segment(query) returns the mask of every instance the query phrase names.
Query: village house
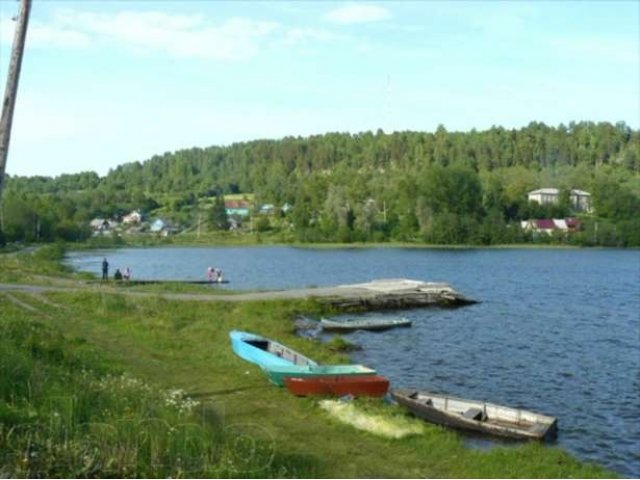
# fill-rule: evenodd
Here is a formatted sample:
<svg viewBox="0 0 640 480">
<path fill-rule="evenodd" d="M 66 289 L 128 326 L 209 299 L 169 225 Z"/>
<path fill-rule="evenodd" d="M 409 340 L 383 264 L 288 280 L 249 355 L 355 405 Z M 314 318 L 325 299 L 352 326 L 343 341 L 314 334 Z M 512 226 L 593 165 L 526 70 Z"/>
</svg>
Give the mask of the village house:
<svg viewBox="0 0 640 480">
<path fill-rule="evenodd" d="M 585 191 L 576 189 L 572 189 L 570 192 L 570 200 L 573 208 L 577 211 L 581 211 L 589 213 L 593 211 L 591 203 L 591 194 Z"/>
<path fill-rule="evenodd" d="M 122 218 L 122 224 L 127 225 L 133 225 L 141 223 L 142 219 L 142 215 L 138 210 L 134 210 Z"/>
<path fill-rule="evenodd" d="M 556 204 L 559 202 L 560 190 L 556 188 L 541 188 L 528 193 L 528 200 L 531 202 L 536 202 L 542 205 L 552 204 Z M 585 191 L 576 189 L 572 189 L 570 192 L 570 203 L 572 208 L 576 211 L 591 213 L 592 212 L 591 201 L 591 194 Z"/>
<path fill-rule="evenodd" d="M 536 233 L 543 233 L 551 235 L 556 231 L 564 233 L 572 233 L 578 231 L 580 227 L 580 221 L 572 216 L 568 218 L 560 219 L 533 219 L 521 221 L 521 228 L 526 231 L 530 231 Z"/>
<path fill-rule="evenodd" d="M 94 236 L 101 235 L 107 235 L 111 234 L 113 230 L 117 228 L 120 225 L 115 221 L 102 218 L 95 218 L 90 221 L 89 225 L 92 231 Z"/>
<path fill-rule="evenodd" d="M 149 232 L 162 236 L 167 236 L 175 232 L 176 230 L 171 223 L 163 219 L 157 218 L 152 223 L 149 228 Z"/>
<path fill-rule="evenodd" d="M 95 219 L 91 220 L 89 224 L 91 228 L 94 232 L 101 232 L 109 229 L 109 221 L 103 218 L 93 218 Z"/>
<path fill-rule="evenodd" d="M 272 215 L 275 211 L 275 206 L 272 204 L 264 204 L 260 206 L 259 213 L 262 214 Z"/>
<path fill-rule="evenodd" d="M 271 215 L 275 214 L 279 212 L 286 215 L 293 207 L 288 203 L 284 203 L 279 209 L 273 204 L 264 204 L 260 206 L 259 211 L 260 214 Z"/>
<path fill-rule="evenodd" d="M 248 201 L 242 200 L 225 200 L 225 206 L 226 212 L 228 216 L 236 216 L 245 217 L 249 216 L 252 206 Z"/>
</svg>

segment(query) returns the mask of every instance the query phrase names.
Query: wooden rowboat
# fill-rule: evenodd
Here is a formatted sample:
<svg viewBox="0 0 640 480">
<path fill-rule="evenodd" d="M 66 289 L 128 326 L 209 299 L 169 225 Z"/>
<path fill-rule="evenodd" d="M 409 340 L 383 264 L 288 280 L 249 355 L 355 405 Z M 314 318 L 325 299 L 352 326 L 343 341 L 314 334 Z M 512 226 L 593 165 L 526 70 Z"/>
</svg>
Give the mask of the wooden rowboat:
<svg viewBox="0 0 640 480">
<path fill-rule="evenodd" d="M 462 399 L 424 391 L 408 390 L 394 390 L 390 393 L 396 401 L 409 409 L 414 415 L 432 423 L 504 437 L 519 439 L 532 439 L 543 440 L 552 439 L 557 436 L 557 422 L 556 418 L 525 410 L 491 404 L 478 401 Z"/>
<path fill-rule="evenodd" d="M 383 397 L 389 388 L 389 380 L 385 377 L 377 375 L 355 375 L 350 376 L 309 377 L 305 378 L 286 377 L 284 380 L 285 385 L 290 392 L 298 396 L 320 395 L 329 396 L 343 396 L 345 395 Z"/>
<path fill-rule="evenodd" d="M 233 351 L 241 358 L 247 361 L 258 365 L 263 368 L 270 366 L 308 366 L 317 365 L 316 362 L 298 352 L 275 341 L 256 334 L 234 330 L 229 333 Z"/>
<path fill-rule="evenodd" d="M 367 318 L 344 321 L 336 321 L 322 318 L 320 323 L 324 331 L 348 331 L 361 330 L 380 331 L 398 327 L 410 327 L 412 323 L 411 320 L 404 318 Z"/>
<path fill-rule="evenodd" d="M 376 374 L 376 370 L 357 364 L 351 364 L 347 365 L 308 365 L 304 366 L 300 365 L 267 365 L 262 367 L 267 374 L 271 382 L 279 386 L 284 386 L 285 378 L 289 377 L 302 378 L 310 378 L 343 376 L 364 375 L 372 375 Z"/>
</svg>

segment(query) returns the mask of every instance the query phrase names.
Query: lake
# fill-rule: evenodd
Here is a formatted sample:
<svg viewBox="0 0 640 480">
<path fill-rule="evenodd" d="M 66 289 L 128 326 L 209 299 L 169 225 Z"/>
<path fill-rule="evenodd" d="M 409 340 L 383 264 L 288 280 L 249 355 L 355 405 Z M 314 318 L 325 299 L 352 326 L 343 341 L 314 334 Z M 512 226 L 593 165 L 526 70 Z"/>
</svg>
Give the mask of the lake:
<svg viewBox="0 0 640 480">
<path fill-rule="evenodd" d="M 419 388 L 532 410 L 559 417 L 559 445 L 582 460 L 599 463 L 627 477 L 640 477 L 640 251 L 607 249 L 451 249 L 389 248 L 335 248 L 255 247 L 172 247 L 71 252 L 65 261 L 75 269 L 99 275 L 103 256 L 110 260 L 110 272 L 130 266 L 134 279 L 205 280 L 208 266 L 221 267 L 230 284 L 211 288 L 254 289 L 278 289 L 366 282 L 378 278 L 402 278 L 447 282 L 463 294 L 482 303 L 453 310 L 432 308 L 398 312 L 414 321 L 412 328 L 391 330 L 383 333 L 356 332 L 345 337 L 364 347 L 352 360 L 371 365 L 390 378 L 394 387 Z"/>
</svg>

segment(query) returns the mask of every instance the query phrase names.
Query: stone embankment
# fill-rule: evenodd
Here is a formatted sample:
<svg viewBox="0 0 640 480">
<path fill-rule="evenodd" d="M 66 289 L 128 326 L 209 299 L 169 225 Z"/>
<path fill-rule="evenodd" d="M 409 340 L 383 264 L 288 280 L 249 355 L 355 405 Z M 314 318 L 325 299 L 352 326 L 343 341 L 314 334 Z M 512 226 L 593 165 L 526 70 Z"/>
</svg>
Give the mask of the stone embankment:
<svg viewBox="0 0 640 480">
<path fill-rule="evenodd" d="M 445 283 L 424 282 L 406 279 L 383 279 L 361 284 L 345 285 L 327 289 L 316 289 L 324 292 L 310 292 L 311 296 L 317 297 L 319 301 L 326 302 L 337 308 L 351 308 L 358 307 L 372 310 L 385 309 L 398 309 L 433 306 L 440 306 L 453 307 L 472 304 L 477 302 L 464 296 Z"/>
</svg>

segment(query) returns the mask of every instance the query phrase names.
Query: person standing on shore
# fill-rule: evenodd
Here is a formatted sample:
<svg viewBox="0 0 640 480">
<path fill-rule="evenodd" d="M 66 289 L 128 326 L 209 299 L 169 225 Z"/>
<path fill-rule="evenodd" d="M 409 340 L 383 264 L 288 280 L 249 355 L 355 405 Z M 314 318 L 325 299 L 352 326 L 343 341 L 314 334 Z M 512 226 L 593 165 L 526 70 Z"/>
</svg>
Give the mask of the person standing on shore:
<svg viewBox="0 0 640 480">
<path fill-rule="evenodd" d="M 109 264 L 106 258 L 107 257 L 105 257 L 102 262 L 102 280 L 108 280 L 108 272 Z"/>
</svg>

